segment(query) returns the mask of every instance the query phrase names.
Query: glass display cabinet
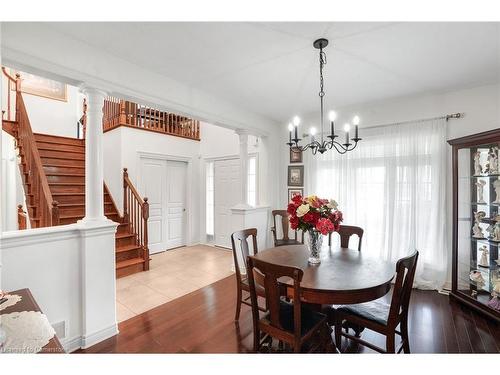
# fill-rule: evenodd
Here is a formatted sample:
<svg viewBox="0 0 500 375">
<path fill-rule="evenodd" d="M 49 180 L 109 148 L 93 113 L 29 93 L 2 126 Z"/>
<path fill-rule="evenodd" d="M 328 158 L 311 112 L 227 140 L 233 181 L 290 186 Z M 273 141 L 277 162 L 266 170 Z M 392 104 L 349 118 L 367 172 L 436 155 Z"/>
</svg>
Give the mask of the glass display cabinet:
<svg viewBox="0 0 500 375">
<path fill-rule="evenodd" d="M 451 297 L 476 309 L 500 322 L 500 259 L 499 255 L 500 239 L 500 175 L 498 158 L 500 145 L 500 129 L 487 132 L 448 141 L 452 147 L 453 188 L 453 231 L 452 288 Z"/>
</svg>

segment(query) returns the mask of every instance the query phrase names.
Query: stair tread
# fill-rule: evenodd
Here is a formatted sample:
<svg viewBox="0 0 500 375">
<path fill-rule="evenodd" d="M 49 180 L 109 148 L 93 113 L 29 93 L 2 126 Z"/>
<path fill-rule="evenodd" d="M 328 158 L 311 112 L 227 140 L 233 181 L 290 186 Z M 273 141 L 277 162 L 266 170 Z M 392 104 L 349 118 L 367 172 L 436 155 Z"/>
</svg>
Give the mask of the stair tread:
<svg viewBox="0 0 500 375">
<path fill-rule="evenodd" d="M 115 249 L 116 253 L 120 253 L 135 250 L 139 249 L 142 247 L 139 245 L 133 244 L 131 245 L 117 246 Z"/>
<path fill-rule="evenodd" d="M 52 195 L 59 195 L 68 196 L 77 195 L 84 196 L 85 194 L 86 193 L 73 192 L 75 193 L 69 192 L 52 192 Z M 110 195 L 106 192 L 104 192 L 104 195 Z"/>
<path fill-rule="evenodd" d="M 85 203 L 60 203 L 59 202 L 58 207 L 85 207 Z M 105 205 L 110 205 L 113 203 L 111 202 L 104 202 Z"/>
<path fill-rule="evenodd" d="M 70 168 L 81 169 L 85 169 L 85 166 L 73 165 L 64 165 L 62 166 L 58 164 L 47 163 L 43 163 L 43 167 L 48 167 L 65 168 Z"/>
<path fill-rule="evenodd" d="M 115 235 L 115 239 L 116 238 L 120 239 L 130 237 L 135 237 L 136 235 L 132 233 L 116 233 Z"/>
<path fill-rule="evenodd" d="M 83 146 L 83 151 L 72 151 L 56 149 L 47 147 L 48 146 L 37 146 L 38 150 L 51 151 L 61 152 L 70 153 L 80 154 L 85 155 L 85 151 Z M 74 145 L 77 147 L 78 147 L 78 145 Z M 56 144 L 55 142 L 54 144 Z"/>
<path fill-rule="evenodd" d="M 83 173 L 77 173 L 59 172 L 45 172 L 46 176 L 70 176 L 81 177 L 85 177 L 85 174 Z M 28 174 L 28 172 L 26 172 L 24 173 Z"/>
<path fill-rule="evenodd" d="M 146 261 L 142 258 L 136 257 L 138 258 L 126 259 L 128 260 L 118 261 L 116 264 L 116 269 L 119 269 L 134 265 L 138 264 L 143 263 Z"/>
<path fill-rule="evenodd" d="M 48 182 L 49 185 L 72 185 L 81 186 L 85 186 L 85 183 L 79 182 Z"/>
</svg>

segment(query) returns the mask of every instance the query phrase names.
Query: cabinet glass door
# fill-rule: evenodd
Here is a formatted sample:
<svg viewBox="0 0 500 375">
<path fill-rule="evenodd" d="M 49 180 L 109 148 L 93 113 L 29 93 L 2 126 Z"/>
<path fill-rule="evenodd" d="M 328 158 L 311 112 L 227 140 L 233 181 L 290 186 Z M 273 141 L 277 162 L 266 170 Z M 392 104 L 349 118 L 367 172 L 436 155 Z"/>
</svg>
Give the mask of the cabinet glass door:
<svg viewBox="0 0 500 375">
<path fill-rule="evenodd" d="M 467 148 L 458 149 L 458 237 L 457 284 L 458 292 L 466 295 L 496 310 L 500 310 L 500 306 L 495 305 L 499 298 L 492 298 L 500 295 L 500 262 L 498 249 L 500 242 L 500 175 L 498 171 L 498 144 L 486 144 Z"/>
</svg>

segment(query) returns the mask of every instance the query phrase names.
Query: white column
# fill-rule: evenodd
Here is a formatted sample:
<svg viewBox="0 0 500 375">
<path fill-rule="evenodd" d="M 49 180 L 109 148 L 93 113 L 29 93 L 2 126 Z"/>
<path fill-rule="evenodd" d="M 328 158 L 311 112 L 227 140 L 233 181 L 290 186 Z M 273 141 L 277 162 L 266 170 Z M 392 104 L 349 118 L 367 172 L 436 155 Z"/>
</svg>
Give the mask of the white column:
<svg viewBox="0 0 500 375">
<path fill-rule="evenodd" d="M 106 93 L 98 89 L 84 86 L 81 91 L 87 96 L 87 121 L 85 141 L 85 213 L 84 222 L 93 221 L 106 221 L 104 214 L 103 181 L 103 131 L 102 124 L 104 100 Z"/>
<path fill-rule="evenodd" d="M 247 202 L 248 202 L 248 132 L 243 129 L 239 129 L 235 131 L 239 138 L 239 153 L 240 165 L 241 187 L 241 199 L 237 207 L 242 208 L 250 207 Z"/>
</svg>

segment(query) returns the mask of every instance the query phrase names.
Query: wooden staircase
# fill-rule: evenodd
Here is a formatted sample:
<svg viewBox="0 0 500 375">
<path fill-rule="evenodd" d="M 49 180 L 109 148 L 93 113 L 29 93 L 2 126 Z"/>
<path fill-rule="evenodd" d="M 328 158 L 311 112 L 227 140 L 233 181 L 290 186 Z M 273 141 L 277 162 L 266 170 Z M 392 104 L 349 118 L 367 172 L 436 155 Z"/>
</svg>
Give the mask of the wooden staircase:
<svg viewBox="0 0 500 375">
<path fill-rule="evenodd" d="M 4 72 L 8 78 L 16 83 L 15 117 L 8 113 L 8 118 L 3 120 L 3 129 L 15 138 L 20 160 L 19 166 L 26 197 L 27 215 L 32 228 L 36 228 L 75 223 L 85 217 L 85 141 L 81 139 L 33 133 L 20 90 L 20 77 L 12 78 Z M 104 186 L 104 212 L 106 217 L 119 224 L 115 237 L 116 265 L 116 276 L 120 277 L 149 269 L 149 253 L 147 239 L 147 221 L 149 214 L 149 206 L 146 198 L 142 199 L 132 185 L 125 168 L 124 173 L 124 205 L 123 216 L 120 215 L 115 203 L 105 183 Z"/>
<path fill-rule="evenodd" d="M 59 225 L 75 223 L 83 218 L 85 214 L 85 147 L 84 140 L 44 134 L 34 134 L 43 167 L 53 199 L 57 204 L 59 212 Z M 148 269 L 149 259 L 143 259 L 143 249 L 137 238 L 137 234 L 131 230 L 129 221 L 120 215 L 115 203 L 105 183 L 104 185 L 104 213 L 107 218 L 119 224 L 115 238 L 116 260 L 116 275 L 120 277 Z M 31 201 L 27 196 L 28 217 L 36 216 L 36 203 Z"/>
</svg>

